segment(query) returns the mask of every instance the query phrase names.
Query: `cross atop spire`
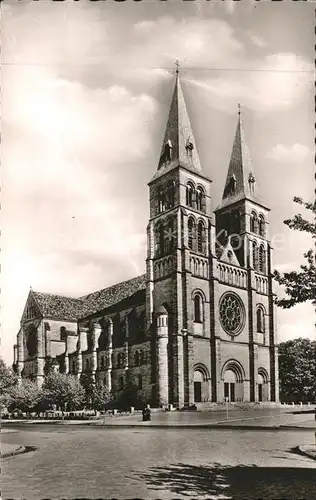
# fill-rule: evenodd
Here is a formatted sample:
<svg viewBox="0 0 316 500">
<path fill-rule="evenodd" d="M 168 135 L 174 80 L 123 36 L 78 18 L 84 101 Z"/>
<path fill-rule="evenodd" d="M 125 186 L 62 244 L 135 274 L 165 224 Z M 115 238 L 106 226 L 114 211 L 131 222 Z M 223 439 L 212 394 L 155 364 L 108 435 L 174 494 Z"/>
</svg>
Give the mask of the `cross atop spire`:
<svg viewBox="0 0 316 500">
<path fill-rule="evenodd" d="M 158 171 L 155 175 L 154 179 L 179 165 L 195 173 L 201 173 L 202 170 L 190 121 L 187 110 L 179 77 L 179 62 L 175 60 L 176 74 L 176 79 L 170 107 L 169 114 L 160 156 L 158 167 Z"/>
<path fill-rule="evenodd" d="M 175 63 L 176 71 L 176 75 L 180 74 L 179 73 L 179 71 L 180 65 L 178 59 L 176 59 Z"/>
<path fill-rule="evenodd" d="M 257 202 L 261 204 L 258 197 L 256 179 L 253 168 L 250 153 L 245 140 L 242 124 L 241 115 L 241 106 L 239 102 L 237 107 L 238 113 L 238 122 L 227 175 L 221 204 L 218 208 L 229 205 L 246 198 Z"/>
</svg>

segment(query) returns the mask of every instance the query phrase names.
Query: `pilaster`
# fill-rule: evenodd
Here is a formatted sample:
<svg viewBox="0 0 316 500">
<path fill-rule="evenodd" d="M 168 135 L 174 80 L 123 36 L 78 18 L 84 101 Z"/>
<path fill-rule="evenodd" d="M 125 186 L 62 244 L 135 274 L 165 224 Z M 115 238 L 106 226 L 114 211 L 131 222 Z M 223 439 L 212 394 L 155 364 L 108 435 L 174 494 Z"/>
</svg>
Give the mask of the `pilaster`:
<svg viewBox="0 0 316 500">
<path fill-rule="evenodd" d="M 111 318 L 108 319 L 109 322 L 108 327 L 108 345 L 106 350 L 107 352 L 107 360 L 106 381 L 106 385 L 110 393 L 112 390 L 112 367 L 113 345 L 113 322 Z"/>
<path fill-rule="evenodd" d="M 249 401 L 255 402 L 256 398 L 256 380 L 257 366 L 255 353 L 254 338 L 255 314 L 255 274 L 252 268 L 248 268 L 248 319 L 249 341 L 249 370 L 250 392 L 250 397 Z"/>
</svg>

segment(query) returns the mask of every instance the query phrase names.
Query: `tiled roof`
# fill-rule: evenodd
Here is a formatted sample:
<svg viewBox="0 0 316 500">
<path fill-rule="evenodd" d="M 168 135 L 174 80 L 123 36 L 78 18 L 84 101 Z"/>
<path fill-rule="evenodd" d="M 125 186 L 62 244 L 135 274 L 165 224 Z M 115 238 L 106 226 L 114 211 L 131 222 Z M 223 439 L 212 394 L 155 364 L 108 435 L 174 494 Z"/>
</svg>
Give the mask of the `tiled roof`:
<svg viewBox="0 0 316 500">
<path fill-rule="evenodd" d="M 32 291 L 31 293 L 38 305 L 40 310 L 43 317 L 53 317 L 63 319 L 63 320 L 74 321 L 77 319 L 80 314 L 80 312 L 84 306 L 84 301 L 75 298 L 56 295 L 54 294 Z"/>
<path fill-rule="evenodd" d="M 83 317 L 106 308 L 111 306 L 131 296 L 137 292 L 146 288 L 146 275 L 144 274 L 131 279 L 90 294 L 80 298 L 80 299 L 85 301 L 85 313 L 80 317 Z"/>
<path fill-rule="evenodd" d="M 111 306 L 131 296 L 138 291 L 146 289 L 146 275 L 142 275 L 131 279 L 111 286 L 79 298 L 74 298 L 47 293 L 37 292 L 32 290 L 31 294 L 37 302 L 43 317 L 52 317 L 64 320 L 75 321 L 80 318 L 84 317 Z"/>
</svg>

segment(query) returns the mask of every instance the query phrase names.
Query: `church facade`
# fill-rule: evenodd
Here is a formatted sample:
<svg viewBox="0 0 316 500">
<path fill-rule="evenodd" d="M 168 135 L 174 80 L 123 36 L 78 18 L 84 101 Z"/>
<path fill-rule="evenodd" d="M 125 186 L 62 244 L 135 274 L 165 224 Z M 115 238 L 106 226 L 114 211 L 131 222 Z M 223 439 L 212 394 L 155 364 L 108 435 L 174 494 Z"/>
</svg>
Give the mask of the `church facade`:
<svg viewBox="0 0 316 500">
<path fill-rule="evenodd" d="M 177 73 L 158 169 L 149 183 L 149 221 L 147 229 L 147 254 L 145 274 L 80 298 L 72 298 L 30 291 L 22 317 L 14 352 L 14 367 L 20 377 L 32 377 L 40 386 L 49 367 L 80 377 L 89 372 L 95 380 L 106 385 L 116 398 L 130 380 L 136 386 L 143 401 L 154 406 L 173 405 L 180 408 L 196 403 L 229 401 L 234 402 L 278 401 L 279 390 L 275 308 L 273 301 L 271 258 L 272 249 L 269 240 L 269 210 L 259 196 L 255 174 L 244 136 L 240 111 L 221 204 L 212 212 L 212 181 L 204 172 L 201 165 L 179 78 Z"/>
</svg>

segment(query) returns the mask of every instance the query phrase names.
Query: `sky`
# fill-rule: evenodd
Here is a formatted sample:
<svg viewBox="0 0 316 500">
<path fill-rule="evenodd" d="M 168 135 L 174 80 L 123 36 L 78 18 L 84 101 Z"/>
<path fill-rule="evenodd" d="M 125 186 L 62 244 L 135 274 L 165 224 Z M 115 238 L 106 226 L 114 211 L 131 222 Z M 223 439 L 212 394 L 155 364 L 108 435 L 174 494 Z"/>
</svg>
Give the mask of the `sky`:
<svg viewBox="0 0 316 500">
<path fill-rule="evenodd" d="M 1 2 L 2 146 L 2 199 L 1 348 L 4 359 L 11 364 L 16 336 L 29 289 L 73 296 L 80 296 L 143 273 L 146 255 L 146 229 L 149 213 L 147 184 L 157 168 L 174 82 L 174 62 L 179 60 L 181 81 L 203 170 L 213 179 L 212 190 L 214 210 L 221 199 L 237 122 L 237 102 L 241 103 L 244 129 L 261 196 L 271 209 L 269 232 L 274 248 L 273 265 L 282 272 L 298 268 L 303 261 L 303 252 L 313 246 L 309 236 L 289 230 L 282 221 L 302 209 L 292 202 L 294 195 L 313 200 L 314 148 L 314 7 L 306 2 L 224 2 L 159 0 L 119 3 L 110 0 L 102 2 L 29 2 Z M 309 303 L 288 310 L 278 310 L 279 342 L 301 336 L 315 339 L 314 310 Z"/>
</svg>

